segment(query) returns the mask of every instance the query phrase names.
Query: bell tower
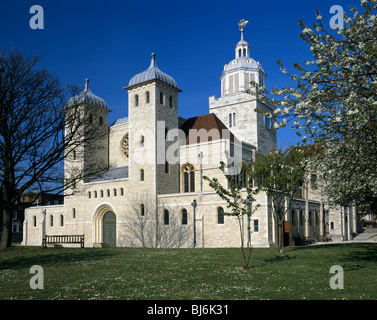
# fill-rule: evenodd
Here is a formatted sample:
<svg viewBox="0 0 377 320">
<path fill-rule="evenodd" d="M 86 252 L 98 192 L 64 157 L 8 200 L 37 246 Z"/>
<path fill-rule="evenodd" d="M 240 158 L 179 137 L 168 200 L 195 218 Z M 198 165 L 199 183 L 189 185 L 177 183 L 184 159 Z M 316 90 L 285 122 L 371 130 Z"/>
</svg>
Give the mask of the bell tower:
<svg viewBox="0 0 377 320">
<path fill-rule="evenodd" d="M 129 175 L 130 179 L 140 184 L 145 186 L 145 193 L 150 194 L 153 189 L 155 194 L 162 193 L 171 193 L 178 192 L 179 188 L 179 162 L 171 163 L 166 156 L 168 147 L 172 142 L 169 141 L 169 131 L 178 128 L 178 96 L 181 91 L 176 82 L 172 77 L 162 72 L 157 66 L 155 53 L 152 53 L 151 62 L 149 68 L 131 78 L 129 85 L 125 88 L 128 92 L 129 141 Z"/>
<path fill-rule="evenodd" d="M 110 111 L 106 102 L 101 98 L 92 93 L 89 87 L 89 80 L 86 78 L 84 90 L 79 94 L 72 97 L 67 101 L 65 109 L 66 124 L 65 131 L 65 138 L 70 146 L 65 152 L 65 179 L 73 181 L 71 190 L 67 193 L 74 193 L 76 188 L 79 189 L 76 180 L 81 184 L 89 180 L 103 171 L 108 169 L 109 164 L 108 159 L 108 115 Z"/>
<path fill-rule="evenodd" d="M 221 120 L 238 139 L 244 142 L 254 145 L 260 152 L 265 153 L 277 148 L 276 130 L 272 126 L 271 119 L 267 119 L 261 114 L 254 110 L 258 108 L 265 111 L 272 112 L 275 107 L 259 99 L 253 90 L 247 91 L 252 88 L 252 83 L 256 83 L 260 86 L 265 86 L 266 73 L 264 71 L 260 62 L 255 61 L 250 55 L 250 45 L 244 39 L 244 28 L 248 22 L 243 19 L 238 24 L 241 34 L 241 38 L 235 47 L 235 59 L 226 64 L 220 78 L 221 84 L 221 97 L 217 98 L 214 96 L 209 97 L 209 112 L 217 115 Z"/>
</svg>

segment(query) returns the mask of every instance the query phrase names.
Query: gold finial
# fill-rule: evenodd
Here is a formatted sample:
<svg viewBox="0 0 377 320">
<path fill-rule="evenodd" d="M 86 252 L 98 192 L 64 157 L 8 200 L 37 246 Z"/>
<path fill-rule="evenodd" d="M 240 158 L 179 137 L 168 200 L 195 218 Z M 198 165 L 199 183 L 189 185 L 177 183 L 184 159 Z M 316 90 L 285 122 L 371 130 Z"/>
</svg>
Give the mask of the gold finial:
<svg viewBox="0 0 377 320">
<path fill-rule="evenodd" d="M 241 32 L 245 31 L 244 30 L 245 25 L 250 21 L 243 19 L 238 23 L 238 27 L 239 26 Z"/>
</svg>

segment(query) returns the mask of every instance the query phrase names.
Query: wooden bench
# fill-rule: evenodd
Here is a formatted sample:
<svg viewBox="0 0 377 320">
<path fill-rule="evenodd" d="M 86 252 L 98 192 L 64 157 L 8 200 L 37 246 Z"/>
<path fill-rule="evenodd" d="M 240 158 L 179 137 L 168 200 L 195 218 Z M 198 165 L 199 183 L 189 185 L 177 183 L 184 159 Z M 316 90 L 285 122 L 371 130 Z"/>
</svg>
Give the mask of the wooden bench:
<svg viewBox="0 0 377 320">
<path fill-rule="evenodd" d="M 46 235 L 44 239 L 43 240 L 43 248 L 46 248 L 48 244 L 55 244 L 53 245 L 60 244 L 80 244 L 82 249 L 83 247 L 84 249 L 84 235 Z"/>
</svg>

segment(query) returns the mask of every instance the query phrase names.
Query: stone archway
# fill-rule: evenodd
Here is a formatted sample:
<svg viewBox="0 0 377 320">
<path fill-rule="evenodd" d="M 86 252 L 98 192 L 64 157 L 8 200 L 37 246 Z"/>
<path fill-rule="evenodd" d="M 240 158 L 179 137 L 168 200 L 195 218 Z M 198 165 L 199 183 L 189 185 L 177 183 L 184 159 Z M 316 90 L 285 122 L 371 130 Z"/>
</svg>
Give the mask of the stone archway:
<svg viewBox="0 0 377 320">
<path fill-rule="evenodd" d="M 93 243 L 95 247 L 110 246 L 116 246 L 117 232 L 117 219 L 115 211 L 113 207 L 110 204 L 106 203 L 97 207 L 94 213 L 93 220 Z"/>
</svg>

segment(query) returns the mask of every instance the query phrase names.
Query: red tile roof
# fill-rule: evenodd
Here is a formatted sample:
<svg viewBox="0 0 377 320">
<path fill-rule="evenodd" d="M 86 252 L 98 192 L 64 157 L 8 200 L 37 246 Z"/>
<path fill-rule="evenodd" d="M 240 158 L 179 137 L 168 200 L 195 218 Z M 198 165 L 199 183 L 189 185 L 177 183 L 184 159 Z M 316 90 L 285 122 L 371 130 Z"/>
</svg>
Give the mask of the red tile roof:
<svg viewBox="0 0 377 320">
<path fill-rule="evenodd" d="M 237 138 L 233 134 L 219 118 L 215 114 L 211 113 L 209 114 L 203 115 L 187 119 L 184 123 L 181 128 L 184 132 L 186 136 L 186 145 L 190 144 L 199 143 L 217 140 L 229 138 L 232 142 L 236 141 L 239 142 Z"/>
</svg>

